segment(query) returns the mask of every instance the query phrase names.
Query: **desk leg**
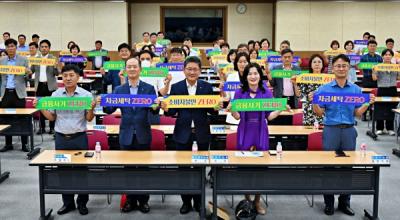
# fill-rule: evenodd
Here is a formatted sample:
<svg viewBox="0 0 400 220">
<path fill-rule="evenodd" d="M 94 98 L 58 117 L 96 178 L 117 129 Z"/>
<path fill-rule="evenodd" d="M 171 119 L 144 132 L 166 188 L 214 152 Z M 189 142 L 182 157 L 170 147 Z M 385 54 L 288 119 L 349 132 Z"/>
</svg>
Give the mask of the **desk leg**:
<svg viewBox="0 0 400 220">
<path fill-rule="evenodd" d="M 33 120 L 33 116 L 31 116 L 31 133 L 29 137 L 30 137 L 30 146 L 31 150 L 27 155 L 27 156 L 29 160 L 31 159 L 39 153 L 40 153 L 40 148 L 36 148 L 35 150 L 34 145 L 34 131 Z"/>
<path fill-rule="evenodd" d="M 6 179 L 9 177 L 10 173 L 11 172 L 7 172 L 7 171 L 3 173 L 1 170 L 1 157 L 0 159 L 0 183 L 1 183 Z"/>
<path fill-rule="evenodd" d="M 205 213 L 206 195 L 206 183 L 205 178 L 206 180 L 205 171 L 205 166 L 200 168 L 201 172 L 201 204 L 200 215 L 200 219 L 205 219 L 206 211 Z"/>
<path fill-rule="evenodd" d="M 48 210 L 46 214 L 45 207 L 45 199 L 44 188 L 43 171 L 44 167 L 43 166 L 39 166 L 39 187 L 40 205 L 40 216 L 39 220 L 46 220 L 50 219 L 52 211 L 52 209 Z"/>
<path fill-rule="evenodd" d="M 216 188 L 217 184 L 217 177 L 216 179 L 217 173 L 215 165 L 213 168 L 212 166 L 213 182 L 213 211 L 212 218 L 213 220 L 217 220 L 217 209 L 218 205 L 217 200 L 217 192 Z"/>
<path fill-rule="evenodd" d="M 377 220 L 379 219 L 378 215 L 379 207 L 379 185 L 380 169 L 379 167 L 375 167 L 375 183 L 373 201 L 373 212 L 372 216 L 367 210 L 364 210 L 365 217 L 371 220 Z"/>
<path fill-rule="evenodd" d="M 374 112 L 372 112 L 372 129 L 367 131 L 366 134 L 372 138 L 373 140 L 377 140 L 377 136 L 375 132 L 375 125 L 376 121 L 374 116 Z M 372 110 L 372 105 L 371 107 L 371 112 Z"/>
</svg>

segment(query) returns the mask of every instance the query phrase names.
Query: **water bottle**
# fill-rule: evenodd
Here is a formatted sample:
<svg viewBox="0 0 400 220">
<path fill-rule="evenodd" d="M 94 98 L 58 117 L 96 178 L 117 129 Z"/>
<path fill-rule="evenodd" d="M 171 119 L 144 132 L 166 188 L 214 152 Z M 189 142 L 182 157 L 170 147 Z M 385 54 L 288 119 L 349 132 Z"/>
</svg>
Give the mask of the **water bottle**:
<svg viewBox="0 0 400 220">
<path fill-rule="evenodd" d="M 314 122 L 314 130 L 318 130 L 319 128 L 319 124 L 317 119 L 315 117 Z"/>
<path fill-rule="evenodd" d="M 198 149 L 197 141 L 194 141 L 192 147 L 192 151 L 193 153 L 197 153 Z"/>
<path fill-rule="evenodd" d="M 281 142 L 278 142 L 277 144 L 276 151 L 277 159 L 280 159 L 278 160 L 282 159 L 283 150 L 282 147 Z"/>
<path fill-rule="evenodd" d="M 96 159 L 100 159 L 101 157 L 101 147 L 100 142 L 96 142 L 96 143 L 95 147 Z"/>
<path fill-rule="evenodd" d="M 360 146 L 361 155 L 362 157 L 366 157 L 366 152 L 367 148 L 366 150 L 367 147 L 365 143 L 362 143 Z"/>
</svg>

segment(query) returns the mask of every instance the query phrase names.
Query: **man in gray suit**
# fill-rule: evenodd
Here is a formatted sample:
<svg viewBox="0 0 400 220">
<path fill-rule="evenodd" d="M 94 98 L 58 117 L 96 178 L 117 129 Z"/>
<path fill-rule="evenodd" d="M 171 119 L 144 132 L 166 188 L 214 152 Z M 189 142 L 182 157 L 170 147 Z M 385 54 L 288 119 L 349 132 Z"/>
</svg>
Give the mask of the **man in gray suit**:
<svg viewBox="0 0 400 220">
<path fill-rule="evenodd" d="M 57 89 L 57 75 L 59 74 L 59 70 L 57 67 L 57 61 L 54 66 L 36 65 L 32 65 L 31 68 L 32 72 L 35 73 L 34 86 L 35 86 L 36 96 L 39 97 L 51 96 L 53 92 Z M 49 53 L 51 46 L 50 40 L 45 39 L 40 42 L 40 50 L 41 54 L 37 58 L 57 59 L 56 57 Z M 41 134 L 45 133 L 45 118 L 41 113 L 40 122 L 40 128 L 37 134 Z M 50 127 L 49 134 L 54 134 L 54 120 L 49 122 Z"/>
<path fill-rule="evenodd" d="M 1 87 L 0 91 L 1 103 L 1 108 L 25 108 L 25 97 L 27 96 L 26 89 L 25 79 L 26 75 L 2 74 L 1 77 Z M 8 55 L 0 60 L 0 65 L 21 66 L 26 67 L 26 73 L 30 75 L 31 71 L 28 66 L 28 62 L 27 58 L 16 54 L 17 46 L 17 40 L 11 39 L 6 40 L 5 44 Z M 12 140 L 12 136 L 6 136 L 6 146 L 0 150 L 0 152 L 4 152 L 13 149 Z M 24 152 L 28 152 L 27 143 L 27 136 L 22 136 L 21 139 L 22 145 L 22 149 Z"/>
</svg>

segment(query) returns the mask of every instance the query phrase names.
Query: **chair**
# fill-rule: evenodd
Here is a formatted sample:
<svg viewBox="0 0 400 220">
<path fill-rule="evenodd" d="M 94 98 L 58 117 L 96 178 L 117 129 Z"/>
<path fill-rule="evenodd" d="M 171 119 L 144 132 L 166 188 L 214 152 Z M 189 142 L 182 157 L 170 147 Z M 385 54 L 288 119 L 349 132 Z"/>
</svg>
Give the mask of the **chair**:
<svg viewBox="0 0 400 220">
<path fill-rule="evenodd" d="M 316 131 L 318 132 L 314 132 L 308 135 L 308 140 L 307 151 L 322 151 L 323 149 L 323 138 L 322 131 Z M 306 197 L 308 203 L 310 207 L 313 207 L 314 205 L 314 195 L 311 195 L 311 205 L 310 203 L 307 196 Z"/>
<path fill-rule="evenodd" d="M 396 86 L 398 88 L 400 88 L 400 81 L 397 81 Z"/>
<path fill-rule="evenodd" d="M 154 151 L 165 151 L 166 149 L 165 139 L 165 135 L 163 131 L 161 130 L 155 129 L 151 129 L 152 140 L 151 145 L 151 150 Z"/>
<path fill-rule="evenodd" d="M 35 98 L 33 97 L 26 97 L 25 100 L 26 100 L 25 104 L 25 108 L 36 108 L 33 106 L 33 102 Z M 41 115 L 40 116 L 40 111 L 33 113 L 34 124 L 34 128 L 36 128 L 38 122 L 39 122 Z"/>
<path fill-rule="evenodd" d="M 108 137 L 106 132 L 105 131 L 95 130 L 88 130 L 86 131 L 88 138 L 88 150 L 95 150 L 96 142 L 100 142 L 101 148 L 103 150 L 109 150 Z M 110 206 L 111 202 L 111 196 L 109 193 L 107 196 L 107 202 Z"/>
<path fill-rule="evenodd" d="M 176 119 L 176 118 L 166 116 L 162 115 L 161 117 L 160 115 L 160 125 L 175 125 Z"/>
<path fill-rule="evenodd" d="M 105 115 L 103 118 L 102 124 L 105 125 L 119 125 L 121 121 L 121 117 L 120 115 L 116 115 L 110 114 L 112 115 Z"/>
<path fill-rule="evenodd" d="M 57 82 L 57 87 L 60 88 L 64 87 L 64 83 L 62 82 Z"/>
<path fill-rule="evenodd" d="M 309 65 L 308 67 L 309 63 L 309 58 L 301 58 L 301 62 L 300 67 L 303 69 L 308 69 Z"/>
<path fill-rule="evenodd" d="M 303 113 L 295 113 L 292 118 L 292 125 L 296 125 L 298 126 L 303 125 Z"/>
</svg>

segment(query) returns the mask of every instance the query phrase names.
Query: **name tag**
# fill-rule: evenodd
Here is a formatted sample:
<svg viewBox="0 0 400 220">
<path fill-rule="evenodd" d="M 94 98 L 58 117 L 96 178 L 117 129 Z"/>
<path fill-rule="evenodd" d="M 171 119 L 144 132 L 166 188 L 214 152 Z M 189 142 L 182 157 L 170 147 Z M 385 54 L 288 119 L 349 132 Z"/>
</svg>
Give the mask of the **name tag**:
<svg viewBox="0 0 400 220">
<path fill-rule="evenodd" d="M 372 156 L 372 162 L 375 164 L 390 164 L 390 161 L 389 156 L 381 155 L 375 155 L 377 156 Z"/>
<path fill-rule="evenodd" d="M 212 155 L 211 158 L 211 163 L 222 164 L 227 164 L 228 162 L 228 156 L 226 155 Z"/>
<path fill-rule="evenodd" d="M 106 126 L 104 125 L 94 125 L 93 128 L 93 130 L 101 130 L 102 131 L 106 130 Z"/>
<path fill-rule="evenodd" d="M 208 156 L 202 155 L 192 155 L 192 163 L 202 164 L 207 163 L 208 163 L 208 158 L 209 160 Z"/>
<path fill-rule="evenodd" d="M 67 163 L 71 162 L 71 155 L 69 154 L 55 154 L 54 159 L 55 162 Z"/>
<path fill-rule="evenodd" d="M 213 126 L 212 129 L 213 134 L 214 133 L 223 134 L 225 133 L 225 127 L 223 126 Z"/>
<path fill-rule="evenodd" d="M 6 113 L 16 114 L 16 109 L 14 108 L 6 108 L 5 110 L 5 114 Z"/>
</svg>

